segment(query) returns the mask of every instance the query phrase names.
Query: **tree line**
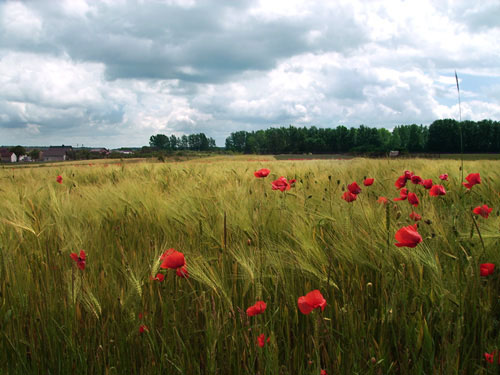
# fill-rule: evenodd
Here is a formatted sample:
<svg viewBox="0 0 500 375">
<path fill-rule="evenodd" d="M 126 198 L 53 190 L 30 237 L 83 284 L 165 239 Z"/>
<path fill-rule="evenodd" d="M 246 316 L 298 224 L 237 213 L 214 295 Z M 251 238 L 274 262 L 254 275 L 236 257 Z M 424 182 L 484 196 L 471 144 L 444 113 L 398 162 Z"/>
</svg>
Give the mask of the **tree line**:
<svg viewBox="0 0 500 375">
<path fill-rule="evenodd" d="M 392 150 L 414 153 L 424 152 L 441 153 L 459 153 L 463 147 L 463 152 L 474 153 L 500 152 L 500 122 L 489 120 L 459 122 L 452 119 L 435 120 L 431 125 L 427 126 L 414 124 L 396 126 L 392 131 L 382 128 L 373 128 L 362 125 L 357 128 L 348 128 L 344 126 L 339 126 L 335 128 L 299 127 L 290 126 L 249 132 L 245 131 L 232 132 L 226 140 L 226 150 L 245 153 L 268 154 L 293 153 L 342 153 L 346 152 L 373 153 L 385 153 Z"/>
<path fill-rule="evenodd" d="M 169 136 L 163 134 L 151 135 L 149 143 L 151 147 L 158 150 L 170 151 L 179 150 L 207 151 L 216 148 L 216 143 L 214 139 L 206 136 L 204 133 L 198 133 L 196 134 L 184 135 L 180 137 L 173 135 Z"/>
</svg>

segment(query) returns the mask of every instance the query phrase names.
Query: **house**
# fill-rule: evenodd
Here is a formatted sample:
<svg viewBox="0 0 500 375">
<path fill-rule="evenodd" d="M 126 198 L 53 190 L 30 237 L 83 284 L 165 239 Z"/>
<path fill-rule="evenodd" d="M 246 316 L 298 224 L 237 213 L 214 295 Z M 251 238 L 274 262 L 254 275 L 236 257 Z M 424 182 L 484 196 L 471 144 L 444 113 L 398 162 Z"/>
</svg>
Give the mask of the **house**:
<svg viewBox="0 0 500 375">
<path fill-rule="evenodd" d="M 92 148 L 94 149 L 90 149 L 90 153 L 96 153 L 105 156 L 110 154 L 110 151 L 108 149 L 104 148 Z"/>
<path fill-rule="evenodd" d="M 66 146 L 62 145 L 64 146 L 51 146 L 47 149 L 41 151 L 41 160 L 46 161 L 64 161 L 68 159 L 67 153 L 72 151 L 73 150 L 71 146 Z"/>
<path fill-rule="evenodd" d="M 6 148 L 1 148 L 0 151 L 1 161 L 4 162 L 17 162 L 17 157 L 15 153 L 11 152 Z"/>
</svg>

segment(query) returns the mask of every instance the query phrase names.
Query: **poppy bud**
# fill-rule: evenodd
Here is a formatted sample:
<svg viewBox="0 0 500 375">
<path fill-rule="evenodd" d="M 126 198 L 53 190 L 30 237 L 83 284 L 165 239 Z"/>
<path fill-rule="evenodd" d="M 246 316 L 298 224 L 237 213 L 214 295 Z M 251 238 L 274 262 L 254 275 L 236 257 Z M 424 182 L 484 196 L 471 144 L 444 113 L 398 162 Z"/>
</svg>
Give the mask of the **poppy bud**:
<svg viewBox="0 0 500 375">
<path fill-rule="evenodd" d="M 372 364 L 375 364 L 376 362 L 376 358 L 374 357 L 373 356 L 370 360 Z"/>
<path fill-rule="evenodd" d="M 247 245 L 250 246 L 251 244 L 251 240 L 249 239 L 247 239 Z"/>
</svg>

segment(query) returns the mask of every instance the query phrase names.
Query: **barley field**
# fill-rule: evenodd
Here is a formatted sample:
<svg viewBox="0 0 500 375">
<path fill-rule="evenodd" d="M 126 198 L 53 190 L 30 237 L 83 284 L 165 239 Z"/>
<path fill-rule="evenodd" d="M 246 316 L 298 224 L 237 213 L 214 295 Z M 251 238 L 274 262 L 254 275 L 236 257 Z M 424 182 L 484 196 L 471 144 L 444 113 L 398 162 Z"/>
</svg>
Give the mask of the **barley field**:
<svg viewBox="0 0 500 375">
<path fill-rule="evenodd" d="M 464 161 L 464 171 L 456 160 L 372 160 L 366 159 L 277 161 L 271 156 L 222 156 L 176 163 L 62 164 L 32 168 L 0 168 L 0 374 L 463 374 L 498 374 L 497 351 L 500 347 L 500 281 L 498 270 L 484 264 L 500 264 L 500 161 Z M 407 181 L 405 187 L 419 199 L 416 207 L 404 199 L 394 183 L 407 170 L 444 188 L 446 195 L 431 196 L 425 186 Z M 397 231 L 415 225 L 422 240 L 413 247 L 395 245 Z M 305 313 L 297 301 L 317 289 L 321 299 Z M 163 263 L 173 251 L 183 253 L 184 269 Z M 282 177 L 297 180 L 288 190 L 272 190 L 272 182 Z M 351 203 L 342 198 L 354 181 L 362 188 Z M 470 173 L 480 173 L 481 182 L 467 189 L 462 183 Z M 475 208 L 485 205 L 494 209 L 486 215 L 475 214 Z M 265 167 L 271 171 L 267 177 L 256 177 L 253 173 Z M 375 179 L 370 187 L 363 184 L 366 177 Z M 414 212 L 422 217 L 418 222 L 409 217 Z M 447 181 L 438 176 L 448 173 Z"/>
</svg>

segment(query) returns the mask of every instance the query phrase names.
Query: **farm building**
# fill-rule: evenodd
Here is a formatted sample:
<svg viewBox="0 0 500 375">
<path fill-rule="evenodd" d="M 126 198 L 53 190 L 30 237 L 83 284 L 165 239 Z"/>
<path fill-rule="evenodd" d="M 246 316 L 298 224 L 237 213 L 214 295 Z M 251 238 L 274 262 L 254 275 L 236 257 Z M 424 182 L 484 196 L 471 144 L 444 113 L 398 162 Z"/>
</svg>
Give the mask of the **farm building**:
<svg viewBox="0 0 500 375">
<path fill-rule="evenodd" d="M 4 162 L 17 162 L 17 157 L 15 153 L 11 152 L 6 148 L 1 148 L 0 151 L 1 161 Z"/>
<path fill-rule="evenodd" d="M 67 160 L 67 152 L 73 151 L 71 146 L 50 146 L 49 148 L 42 151 L 41 154 L 41 160 L 46 161 L 63 161 Z"/>
</svg>

